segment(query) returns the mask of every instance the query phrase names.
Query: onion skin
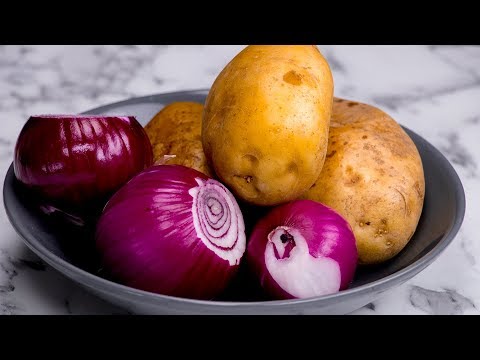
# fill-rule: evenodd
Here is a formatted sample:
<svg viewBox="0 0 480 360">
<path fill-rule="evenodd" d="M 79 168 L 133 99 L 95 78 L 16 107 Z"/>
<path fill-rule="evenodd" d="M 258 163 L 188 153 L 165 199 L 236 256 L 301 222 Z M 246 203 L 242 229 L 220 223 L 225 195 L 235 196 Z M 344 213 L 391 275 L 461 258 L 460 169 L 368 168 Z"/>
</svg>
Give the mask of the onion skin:
<svg viewBox="0 0 480 360">
<path fill-rule="evenodd" d="M 151 292 L 174 296 L 199 299 L 212 299 L 223 291 L 237 271 L 246 246 L 245 228 L 242 215 L 234 197 L 222 184 L 193 169 L 178 165 L 157 165 L 145 170 L 133 178 L 113 196 L 107 204 L 97 225 L 96 236 L 96 245 L 103 265 L 113 278 L 126 285 Z M 214 233 L 213 227 L 219 228 L 219 233 L 223 233 L 222 240 L 218 241 L 207 233 Z"/>
<path fill-rule="evenodd" d="M 109 197 L 138 172 L 152 165 L 153 159 L 152 147 L 146 134 L 142 127 L 134 117 L 126 116 L 55 115 L 31 116 L 19 134 L 14 153 L 14 172 L 17 179 L 41 198 L 43 208 L 56 209 L 67 214 L 73 214 L 80 217 L 102 209 Z"/>
<path fill-rule="evenodd" d="M 287 299 L 320 296 L 330 294 L 347 288 L 353 279 L 357 265 L 358 255 L 354 236 L 350 226 L 339 214 L 322 204 L 307 200 L 297 200 L 274 208 L 257 223 L 249 239 L 247 251 L 247 261 L 250 268 L 259 280 L 262 287 L 269 296 L 275 299 Z M 277 236 L 285 231 L 292 234 L 296 245 L 292 247 L 288 241 L 283 250 Z M 277 256 L 283 251 L 284 256 L 290 251 L 286 259 L 279 260 Z M 306 245 L 304 255 L 300 251 L 302 243 Z M 281 275 L 272 275 L 271 269 L 278 269 L 275 273 Z M 272 252 L 276 256 L 275 260 L 267 260 L 272 258 Z M 273 239 L 277 239 L 277 243 L 272 243 Z M 296 267 L 290 266 L 296 261 Z M 270 267 L 266 264 L 270 261 Z M 285 241 L 289 239 L 284 236 Z"/>
</svg>

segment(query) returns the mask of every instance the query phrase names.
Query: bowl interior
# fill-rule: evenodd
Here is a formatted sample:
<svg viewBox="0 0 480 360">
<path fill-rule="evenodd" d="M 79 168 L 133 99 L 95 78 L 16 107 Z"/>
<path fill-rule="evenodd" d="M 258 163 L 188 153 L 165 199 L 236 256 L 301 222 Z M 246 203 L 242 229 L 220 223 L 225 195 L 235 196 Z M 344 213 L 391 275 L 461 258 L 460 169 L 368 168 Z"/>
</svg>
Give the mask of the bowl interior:
<svg viewBox="0 0 480 360">
<path fill-rule="evenodd" d="M 437 248 L 443 240 L 450 242 L 453 236 L 446 240 L 446 234 L 458 231 L 462 221 L 465 207 L 463 189 L 457 175 L 446 159 L 431 145 L 422 138 L 409 130 L 405 129 L 416 145 L 421 155 L 424 167 L 426 186 L 425 200 L 422 215 L 417 230 L 408 244 L 400 254 L 388 262 L 375 266 L 359 267 L 350 288 L 354 288 L 375 282 L 405 269 Z M 64 225 L 59 225 L 54 216 L 46 216 L 39 211 L 23 188 L 15 179 L 12 166 L 9 170 L 4 184 L 4 199 L 7 212 L 18 232 L 30 234 L 25 239 L 35 239 L 34 247 L 45 252 L 49 252 L 80 269 L 101 277 L 106 276 L 100 267 L 93 244 L 93 233 L 91 229 L 80 229 Z M 206 91 L 187 92 L 158 95 L 134 99 L 102 107 L 85 112 L 89 114 L 134 115 L 144 125 L 166 104 L 176 101 L 205 101 Z M 253 301 L 264 300 L 259 290 L 250 279 L 246 270 L 242 269 L 230 289 L 219 299 L 227 301 Z M 246 212 L 245 217 L 253 215 Z M 443 244 L 443 248 L 448 244 Z"/>
</svg>

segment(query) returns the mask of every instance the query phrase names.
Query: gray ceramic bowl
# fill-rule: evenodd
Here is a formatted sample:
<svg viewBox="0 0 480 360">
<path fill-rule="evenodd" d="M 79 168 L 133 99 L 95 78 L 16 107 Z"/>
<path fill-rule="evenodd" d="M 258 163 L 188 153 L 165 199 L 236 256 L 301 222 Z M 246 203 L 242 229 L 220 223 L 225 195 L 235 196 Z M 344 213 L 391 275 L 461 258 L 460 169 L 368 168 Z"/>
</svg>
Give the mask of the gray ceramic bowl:
<svg viewBox="0 0 480 360">
<path fill-rule="evenodd" d="M 100 276 L 95 265 L 95 255 L 92 249 L 75 248 L 75 238 L 92 235 L 62 227 L 41 215 L 33 208 L 15 179 L 12 166 L 8 171 L 4 186 L 4 201 L 9 220 L 31 250 L 53 267 L 88 290 L 102 298 L 135 313 L 150 314 L 341 314 L 348 313 L 373 301 L 383 293 L 410 279 L 433 262 L 455 237 L 463 220 L 465 208 L 465 199 L 462 185 L 455 171 L 443 155 L 430 144 L 412 131 L 405 129 L 417 146 L 423 160 L 426 182 L 426 193 L 423 213 L 416 232 L 406 248 L 393 260 L 378 266 L 358 270 L 354 281 L 350 289 L 328 296 L 299 300 L 277 301 L 258 301 L 244 281 L 239 280 L 231 298 L 238 301 L 201 301 L 165 296 L 142 291 L 121 285 Z M 155 95 L 127 100 L 88 111 L 87 114 L 135 115 L 142 124 L 146 124 L 164 105 L 177 101 L 188 101 L 205 102 L 207 90 L 199 90 Z"/>
</svg>

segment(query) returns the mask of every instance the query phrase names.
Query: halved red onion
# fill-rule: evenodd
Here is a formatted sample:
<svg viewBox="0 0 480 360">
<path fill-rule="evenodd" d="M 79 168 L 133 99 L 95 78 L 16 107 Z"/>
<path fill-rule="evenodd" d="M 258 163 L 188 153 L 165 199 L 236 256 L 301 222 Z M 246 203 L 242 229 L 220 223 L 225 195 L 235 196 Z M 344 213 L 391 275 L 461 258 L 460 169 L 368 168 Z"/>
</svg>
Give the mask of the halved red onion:
<svg viewBox="0 0 480 360">
<path fill-rule="evenodd" d="M 59 211 L 71 216 L 72 219 L 102 209 L 109 197 L 133 176 L 148 166 L 152 165 L 153 155 L 151 144 L 143 128 L 133 116 L 57 115 L 31 116 L 24 126 L 17 140 L 14 157 L 14 171 L 18 180 L 43 198 L 43 208 L 45 212 Z"/>
<path fill-rule="evenodd" d="M 250 237 L 247 252 L 247 261 L 260 281 L 261 285 L 270 296 L 277 299 L 306 298 L 331 294 L 348 287 L 353 278 L 357 264 L 357 250 L 354 235 L 348 223 L 336 212 L 322 204 L 308 200 L 299 200 L 276 207 L 257 223 Z"/>
<path fill-rule="evenodd" d="M 97 225 L 96 243 L 104 265 L 114 278 L 127 285 L 144 290 L 174 296 L 203 299 L 210 299 L 220 294 L 226 287 L 237 269 L 246 247 L 245 229 L 242 214 L 235 199 L 229 190 L 219 182 L 193 169 L 177 165 L 160 165 L 150 167 L 136 176 L 123 187 L 110 199 Z"/>
</svg>

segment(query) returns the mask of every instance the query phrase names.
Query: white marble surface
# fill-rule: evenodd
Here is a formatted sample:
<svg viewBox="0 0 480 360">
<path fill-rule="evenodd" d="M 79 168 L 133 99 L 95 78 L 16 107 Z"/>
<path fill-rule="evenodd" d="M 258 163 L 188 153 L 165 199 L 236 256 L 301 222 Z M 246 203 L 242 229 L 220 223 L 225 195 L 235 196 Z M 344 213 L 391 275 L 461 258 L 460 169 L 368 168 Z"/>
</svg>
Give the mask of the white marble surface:
<svg viewBox="0 0 480 360">
<path fill-rule="evenodd" d="M 467 209 L 463 227 L 451 246 L 429 267 L 411 280 L 355 314 L 480 314 L 480 240 L 476 231 L 480 213 L 480 47 L 460 46 L 319 46 L 329 60 L 334 73 L 336 95 L 368 102 L 381 107 L 392 115 L 402 124 L 417 132 L 441 150 L 453 164 L 463 182 L 467 198 Z M 0 46 L 0 177 L 2 181 L 12 160 L 12 153 L 19 131 L 31 113 L 76 113 L 114 101 L 161 92 L 209 87 L 220 70 L 243 46 Z M 108 314 L 121 312 L 84 291 L 43 263 L 25 247 L 8 222 L 4 209 L 0 205 L 0 314 Z"/>
</svg>

